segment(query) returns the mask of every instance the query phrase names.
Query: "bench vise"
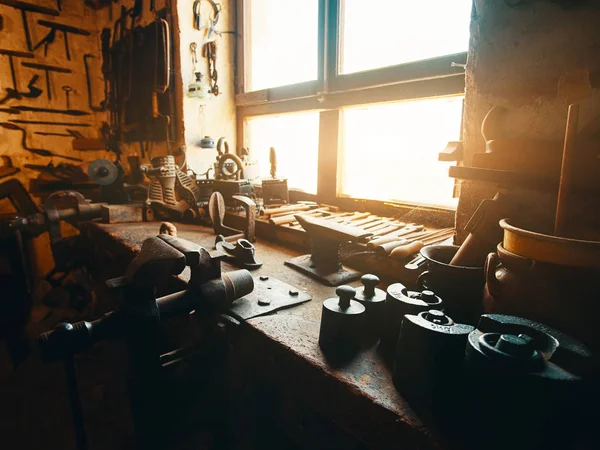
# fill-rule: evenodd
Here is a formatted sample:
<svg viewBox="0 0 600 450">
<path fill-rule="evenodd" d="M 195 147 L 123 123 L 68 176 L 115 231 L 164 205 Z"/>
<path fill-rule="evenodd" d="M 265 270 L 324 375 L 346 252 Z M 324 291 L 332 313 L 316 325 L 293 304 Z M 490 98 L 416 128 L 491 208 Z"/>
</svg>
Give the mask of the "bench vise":
<svg viewBox="0 0 600 450">
<path fill-rule="evenodd" d="M 87 448 L 82 409 L 75 376 L 74 355 L 103 340 L 127 337 L 131 351 L 133 379 L 130 384 L 130 397 L 135 430 L 138 440 L 138 448 L 148 449 L 163 448 L 160 413 L 166 410 L 164 406 L 168 399 L 160 393 L 161 369 L 174 362 L 172 356 L 174 352 L 162 355 L 159 349 L 159 330 L 161 319 L 188 314 L 195 310 L 197 314 L 210 314 L 227 311 L 232 302 L 252 292 L 255 283 L 250 273 L 245 269 L 221 273 L 221 262 L 224 255 L 219 253 L 211 255 L 207 250 L 191 242 L 165 234 L 147 239 L 143 242 L 141 252 L 133 259 L 124 276 L 107 282 L 110 287 L 121 291 L 123 295 L 122 306 L 95 321 L 59 324 L 54 330 L 42 334 L 39 338 L 42 358 L 47 362 L 64 359 L 69 396 L 78 449 Z M 158 298 L 155 294 L 157 285 L 182 272 L 188 265 L 192 275 L 187 290 Z"/>
</svg>

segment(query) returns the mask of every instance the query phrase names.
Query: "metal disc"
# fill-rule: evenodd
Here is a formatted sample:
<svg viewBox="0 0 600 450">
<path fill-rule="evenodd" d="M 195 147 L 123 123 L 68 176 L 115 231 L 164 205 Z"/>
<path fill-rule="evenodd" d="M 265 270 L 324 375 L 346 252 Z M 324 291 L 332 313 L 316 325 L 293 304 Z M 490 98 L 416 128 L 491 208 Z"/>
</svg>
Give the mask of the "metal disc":
<svg viewBox="0 0 600 450">
<path fill-rule="evenodd" d="M 89 164 L 88 171 L 88 175 L 91 180 L 97 184 L 102 186 L 106 186 L 112 184 L 117 180 L 118 174 L 118 170 L 115 164 L 110 161 L 106 159 L 96 159 Z"/>
</svg>

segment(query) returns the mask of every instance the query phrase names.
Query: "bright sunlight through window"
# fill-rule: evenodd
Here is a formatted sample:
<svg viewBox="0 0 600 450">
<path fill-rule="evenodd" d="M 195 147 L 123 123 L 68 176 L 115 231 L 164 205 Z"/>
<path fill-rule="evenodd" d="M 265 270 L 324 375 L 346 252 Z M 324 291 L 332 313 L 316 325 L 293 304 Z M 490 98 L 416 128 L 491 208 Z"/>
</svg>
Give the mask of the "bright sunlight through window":
<svg viewBox="0 0 600 450">
<path fill-rule="evenodd" d="M 458 200 L 453 197 L 454 180 L 448 177 L 449 163 L 438 162 L 438 153 L 445 148 L 448 141 L 459 140 L 463 97 L 450 97 L 343 109 L 343 148 L 341 156 L 341 196 L 455 208 Z"/>
<path fill-rule="evenodd" d="M 374 0 L 367 2 L 360 0 L 342 0 L 342 32 L 341 73 L 346 74 L 437 57 L 467 51 L 469 36 L 469 25 L 472 0 Z"/>
<path fill-rule="evenodd" d="M 247 70 L 247 91 L 254 91 L 307 81 L 316 80 L 318 68 L 318 0 L 293 1 L 289 0 L 251 0 L 247 2 L 249 13 L 246 49 L 246 59 L 249 63 Z"/>
<path fill-rule="evenodd" d="M 319 112 L 304 112 L 300 113 L 272 116 L 262 116 L 248 119 L 247 126 L 249 148 L 254 158 L 259 160 L 261 172 L 261 177 L 270 177 L 269 148 L 275 147 L 277 155 L 277 176 L 288 178 L 288 187 L 299 189 L 311 194 L 316 194 L 317 188 L 317 172 L 319 137 Z"/>
</svg>

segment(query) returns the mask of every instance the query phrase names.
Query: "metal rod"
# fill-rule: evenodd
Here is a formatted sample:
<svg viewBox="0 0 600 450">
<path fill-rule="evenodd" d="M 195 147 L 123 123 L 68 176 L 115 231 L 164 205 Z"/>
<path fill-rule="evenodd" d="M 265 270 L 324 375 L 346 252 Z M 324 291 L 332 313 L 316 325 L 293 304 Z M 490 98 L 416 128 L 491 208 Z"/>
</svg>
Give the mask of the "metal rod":
<svg viewBox="0 0 600 450">
<path fill-rule="evenodd" d="M 69 401 L 72 415 L 76 444 L 76 448 L 79 450 L 83 450 L 87 449 L 87 439 L 85 431 L 83 414 L 77 381 L 74 360 L 73 356 L 69 356 L 64 359 L 64 362 Z"/>
<path fill-rule="evenodd" d="M 27 120 L 16 119 L 12 120 L 8 122 L 24 124 L 41 125 L 61 126 L 80 127 L 91 127 L 91 124 L 83 123 L 61 122 L 37 121 L 31 120 Z"/>
</svg>

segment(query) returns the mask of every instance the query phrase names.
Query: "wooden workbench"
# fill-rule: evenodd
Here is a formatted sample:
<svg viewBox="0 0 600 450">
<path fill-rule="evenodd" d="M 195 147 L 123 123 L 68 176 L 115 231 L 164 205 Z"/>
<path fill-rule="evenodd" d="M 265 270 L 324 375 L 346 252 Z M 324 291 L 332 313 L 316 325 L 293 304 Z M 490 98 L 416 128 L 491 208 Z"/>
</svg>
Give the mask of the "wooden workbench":
<svg viewBox="0 0 600 450">
<path fill-rule="evenodd" d="M 425 426 L 392 385 L 391 370 L 374 348 L 366 349 L 350 361 L 338 366 L 328 362 L 318 346 L 318 338 L 322 301 L 335 295 L 334 288 L 323 285 L 284 265 L 284 261 L 300 253 L 260 239 L 256 244 L 256 255 L 265 264 L 252 275 L 267 275 L 284 281 L 310 293 L 313 299 L 307 303 L 266 316 L 252 319 L 239 326 L 233 348 L 237 355 L 238 370 L 252 370 L 260 377 L 331 420 L 369 448 L 379 449 L 404 448 L 440 448 L 441 444 L 429 427 Z M 82 226 L 82 233 L 92 238 L 97 247 L 109 252 L 124 264 L 135 256 L 144 240 L 158 233 L 160 223 L 105 224 L 89 223 Z M 212 229 L 192 225 L 176 224 L 179 236 L 212 250 L 214 242 Z M 234 269 L 227 264 L 223 265 L 225 271 Z M 182 277 L 190 276 L 183 272 Z"/>
</svg>

